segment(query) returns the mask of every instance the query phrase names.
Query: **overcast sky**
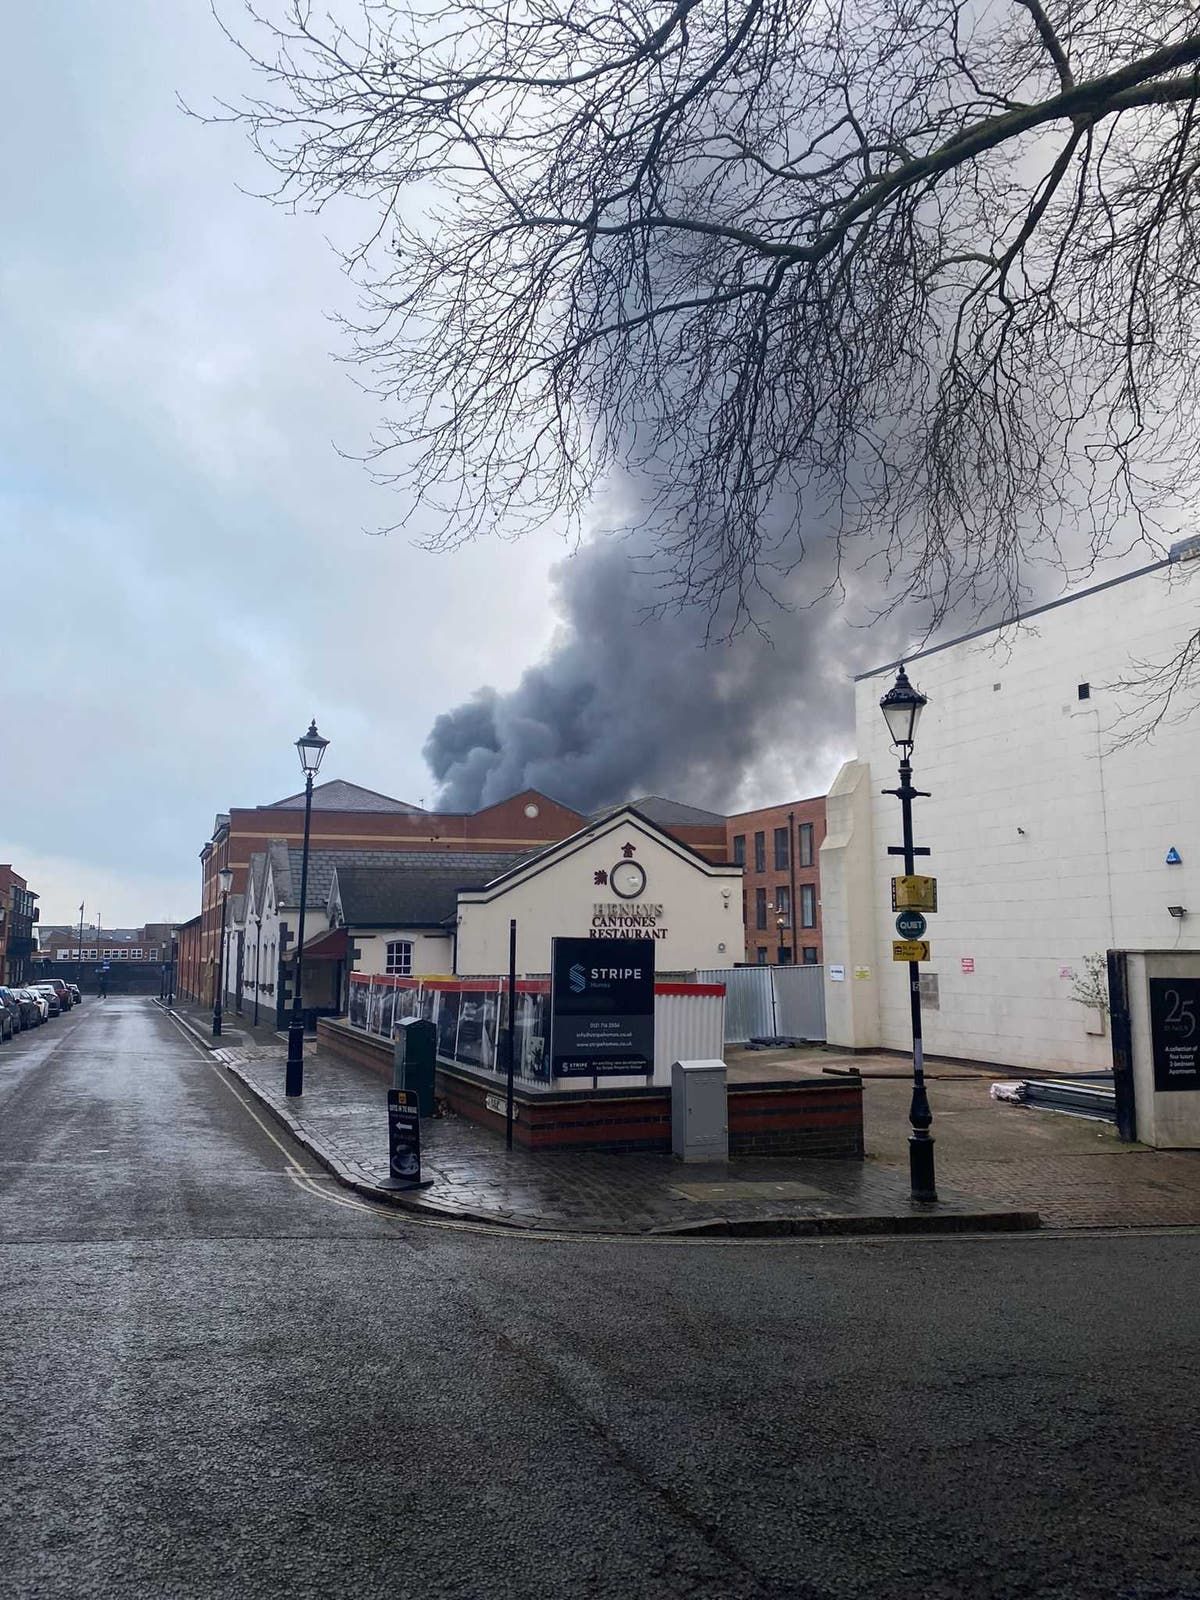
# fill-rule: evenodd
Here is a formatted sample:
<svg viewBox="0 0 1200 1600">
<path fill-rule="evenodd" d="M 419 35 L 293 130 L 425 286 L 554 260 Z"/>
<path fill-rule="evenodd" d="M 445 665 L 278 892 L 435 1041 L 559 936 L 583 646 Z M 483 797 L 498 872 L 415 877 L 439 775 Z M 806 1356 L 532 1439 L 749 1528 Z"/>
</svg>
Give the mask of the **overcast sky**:
<svg viewBox="0 0 1200 1600">
<path fill-rule="evenodd" d="M 73 921 L 81 899 L 109 925 L 191 917 L 199 907 L 198 855 L 219 810 L 276 800 L 301 786 L 293 743 L 313 714 L 332 743 L 322 776 L 347 778 L 413 802 L 434 802 L 437 787 L 421 752 L 427 740 L 449 793 L 467 805 L 531 774 L 581 804 L 649 786 L 683 800 L 741 808 L 823 791 L 849 747 L 849 674 L 897 654 L 900 641 L 798 608 L 775 644 L 700 656 L 697 625 L 636 637 L 627 573 L 595 547 L 552 576 L 568 551 L 552 534 L 432 557 L 403 536 L 369 537 L 404 508 L 334 447 L 363 449 L 376 414 L 341 364 L 331 314 L 354 306 L 326 234 L 361 235 L 365 217 L 294 217 L 245 192 L 269 182 L 238 128 L 204 126 L 181 113 L 179 99 L 202 108 L 255 87 L 202 0 L 63 0 L 13 10 L 1 72 L 9 150 L 0 177 L 5 248 L 0 256 L 0 522 L 6 581 L 4 772 L 0 849 L 41 895 L 43 921 Z M 471 743 L 485 705 L 483 755 Z"/>
<path fill-rule="evenodd" d="M 198 853 L 219 809 L 280 798 L 300 787 L 294 742 L 314 713 L 332 742 L 325 770 L 416 802 L 434 792 L 420 749 L 435 715 L 487 681 L 505 689 L 550 638 L 546 572 L 564 550 L 551 536 L 439 558 L 363 532 L 396 516 L 396 502 L 332 447 L 361 448 L 374 414 L 332 355 L 338 340 L 326 314 L 352 304 L 319 219 L 291 217 L 237 190 L 264 180 L 237 129 L 204 127 L 180 114 L 177 95 L 195 104 L 246 85 L 239 60 L 217 33 L 205 0 L 65 0 L 13 11 L 1 68 L 9 153 L 0 176 L 5 245 L 0 262 L 0 517 L 5 553 L 5 781 L 0 856 L 28 875 L 47 921 L 70 920 L 82 899 L 111 923 L 191 916 L 198 907 Z"/>
</svg>

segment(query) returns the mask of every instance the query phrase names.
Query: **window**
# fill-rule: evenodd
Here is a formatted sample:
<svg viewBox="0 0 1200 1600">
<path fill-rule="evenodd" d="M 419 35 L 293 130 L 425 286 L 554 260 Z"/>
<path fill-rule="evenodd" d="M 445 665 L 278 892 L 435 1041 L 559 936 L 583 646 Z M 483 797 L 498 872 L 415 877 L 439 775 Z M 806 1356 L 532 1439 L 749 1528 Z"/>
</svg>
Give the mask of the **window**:
<svg viewBox="0 0 1200 1600">
<path fill-rule="evenodd" d="M 816 947 L 804 947 L 803 952 L 803 963 L 813 965 L 818 964 L 818 951 Z"/>
<path fill-rule="evenodd" d="M 755 920 L 757 929 L 765 929 L 767 925 L 767 911 L 766 888 L 760 887 L 755 890 Z"/>
<path fill-rule="evenodd" d="M 1090 683 L 1080 683 L 1077 687 L 1077 696 L 1080 701 L 1086 700 L 1090 698 Z"/>
<path fill-rule="evenodd" d="M 409 976 L 412 972 L 412 942 L 405 940 L 387 942 L 386 950 L 386 973 L 392 975 Z"/>
<path fill-rule="evenodd" d="M 745 835 L 735 835 L 733 839 L 733 863 L 744 866 L 746 858 L 745 847 L 746 842 Z"/>
<path fill-rule="evenodd" d="M 765 831 L 757 831 L 754 836 L 755 858 L 755 872 L 762 872 L 766 871 L 766 856 Z"/>
<path fill-rule="evenodd" d="M 816 893 L 814 885 L 807 884 L 800 887 L 800 897 L 801 926 L 808 928 L 816 927 Z"/>
<path fill-rule="evenodd" d="M 787 827 L 779 827 L 774 829 L 774 870 L 786 870 L 789 865 L 789 831 Z"/>
<path fill-rule="evenodd" d="M 766 965 L 768 953 L 766 946 L 758 946 L 756 952 L 756 964 L 761 965 Z"/>
<path fill-rule="evenodd" d="M 776 888 L 774 905 L 777 916 L 784 916 L 786 926 L 791 926 L 791 912 L 790 889 L 788 885 L 781 885 Z"/>
<path fill-rule="evenodd" d="M 799 866 L 804 867 L 811 867 L 813 863 L 813 825 L 809 823 L 802 823 L 799 827 Z"/>
</svg>

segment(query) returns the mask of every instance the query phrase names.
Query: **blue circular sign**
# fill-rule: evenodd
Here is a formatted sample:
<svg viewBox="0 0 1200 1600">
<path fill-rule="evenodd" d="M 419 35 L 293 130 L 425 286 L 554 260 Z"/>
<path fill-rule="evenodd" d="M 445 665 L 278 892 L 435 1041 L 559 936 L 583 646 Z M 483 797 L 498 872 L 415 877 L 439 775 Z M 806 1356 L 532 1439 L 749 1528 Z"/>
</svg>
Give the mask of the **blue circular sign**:
<svg viewBox="0 0 1200 1600">
<path fill-rule="evenodd" d="M 926 918 L 918 911 L 906 910 L 897 915 L 895 924 L 898 935 L 904 939 L 919 939 L 923 937 L 927 929 Z"/>
</svg>

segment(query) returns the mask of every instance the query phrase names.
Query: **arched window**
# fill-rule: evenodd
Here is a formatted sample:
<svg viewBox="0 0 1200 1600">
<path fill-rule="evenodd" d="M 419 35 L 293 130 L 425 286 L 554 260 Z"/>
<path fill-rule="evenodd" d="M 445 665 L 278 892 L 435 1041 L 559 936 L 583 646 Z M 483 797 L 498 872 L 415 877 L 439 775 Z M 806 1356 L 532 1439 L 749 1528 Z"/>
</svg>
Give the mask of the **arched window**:
<svg viewBox="0 0 1200 1600">
<path fill-rule="evenodd" d="M 409 976 L 412 972 L 412 943 L 406 940 L 388 941 L 386 948 L 386 973 L 390 975 Z"/>
</svg>

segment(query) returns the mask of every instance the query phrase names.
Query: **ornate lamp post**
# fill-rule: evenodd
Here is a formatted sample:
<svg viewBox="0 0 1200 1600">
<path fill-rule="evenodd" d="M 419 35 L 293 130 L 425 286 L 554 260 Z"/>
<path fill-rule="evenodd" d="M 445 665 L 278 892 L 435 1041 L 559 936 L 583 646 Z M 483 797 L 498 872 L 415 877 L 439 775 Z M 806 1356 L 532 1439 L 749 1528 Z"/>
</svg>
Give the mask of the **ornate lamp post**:
<svg viewBox="0 0 1200 1600">
<path fill-rule="evenodd" d="M 221 921 L 220 938 L 217 954 L 216 981 L 214 989 L 214 1002 L 211 1031 L 213 1037 L 220 1037 L 222 1032 L 222 1007 L 224 976 L 224 959 L 228 894 L 232 884 L 233 874 L 231 869 L 223 868 L 218 873 L 218 882 L 221 895 Z"/>
<path fill-rule="evenodd" d="M 913 875 L 916 850 L 913 838 L 912 800 L 929 794 L 914 788 L 912 781 L 911 753 L 920 716 L 928 700 L 912 686 L 901 663 L 896 681 L 879 702 L 893 743 L 900 752 L 898 789 L 883 791 L 901 801 L 903 840 L 901 848 L 890 847 L 889 853 L 903 854 L 905 875 Z M 910 1187 L 913 1200 L 929 1202 L 937 1199 L 931 1113 L 924 1080 L 919 962 L 908 962 L 913 1056 L 913 1089 L 910 1107 Z"/>
<path fill-rule="evenodd" d="M 296 744 L 305 778 L 306 794 L 295 976 L 288 1039 L 288 1051 L 285 1080 L 285 1095 L 289 1097 L 301 1096 L 303 1092 L 302 955 L 304 939 L 310 828 L 313 780 L 319 768 L 329 741 L 319 735 L 314 718 L 307 732 Z"/>
</svg>

